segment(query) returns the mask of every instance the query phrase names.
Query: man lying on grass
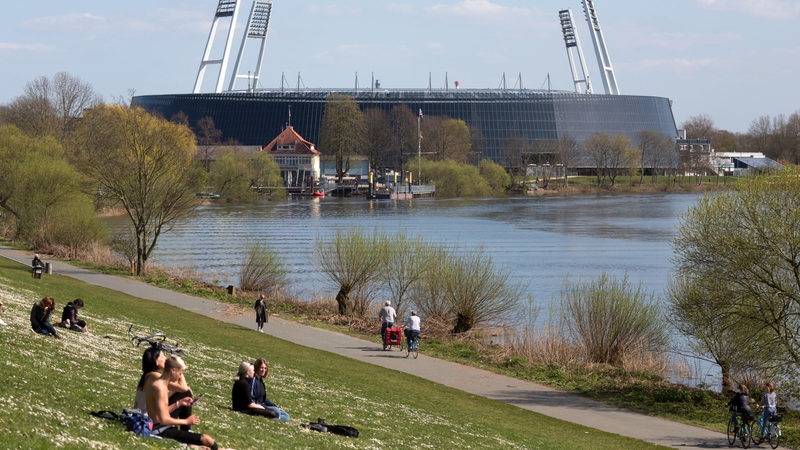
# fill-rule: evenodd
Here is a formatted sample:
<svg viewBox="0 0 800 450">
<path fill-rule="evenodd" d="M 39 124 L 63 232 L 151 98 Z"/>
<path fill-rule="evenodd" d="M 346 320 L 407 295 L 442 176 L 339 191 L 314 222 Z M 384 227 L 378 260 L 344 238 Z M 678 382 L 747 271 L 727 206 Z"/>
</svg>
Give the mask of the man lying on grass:
<svg viewBox="0 0 800 450">
<path fill-rule="evenodd" d="M 181 358 L 172 356 L 166 360 L 162 375 L 158 378 L 150 379 L 145 382 L 144 389 L 148 414 L 153 421 L 152 435 L 170 439 L 194 446 L 205 447 L 215 450 L 219 449 L 214 439 L 208 435 L 195 433 L 178 429 L 179 425 L 194 425 L 200 422 L 199 416 L 193 415 L 184 419 L 177 419 L 170 416 L 168 400 L 169 393 L 168 388 L 169 383 L 178 381 L 187 367 Z"/>
</svg>

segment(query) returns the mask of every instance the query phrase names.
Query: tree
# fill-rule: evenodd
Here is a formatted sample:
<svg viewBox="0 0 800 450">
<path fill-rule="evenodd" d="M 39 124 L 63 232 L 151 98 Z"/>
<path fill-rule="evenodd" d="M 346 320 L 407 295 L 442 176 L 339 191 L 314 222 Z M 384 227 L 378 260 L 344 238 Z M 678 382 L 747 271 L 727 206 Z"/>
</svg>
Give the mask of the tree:
<svg viewBox="0 0 800 450">
<path fill-rule="evenodd" d="M 386 264 L 383 270 L 386 285 L 399 316 L 404 317 L 408 309 L 406 300 L 413 291 L 415 287 L 433 267 L 437 253 L 436 248 L 418 237 L 411 237 L 402 231 L 392 236 L 383 236 L 391 242 L 387 249 L 390 253 L 386 260 Z"/>
<path fill-rule="evenodd" d="M 33 137 L 26 135 L 14 125 L 0 126 L 0 209 L 9 213 L 16 219 L 16 234 L 24 239 L 34 238 L 41 232 L 49 217 L 60 205 L 74 203 L 81 196 L 82 180 L 80 174 L 66 161 L 64 151 L 52 136 L 44 137 Z M 42 242 L 30 242 L 36 246 Z"/>
<path fill-rule="evenodd" d="M 386 113 L 382 109 L 376 108 L 371 108 L 364 111 L 366 131 L 365 146 L 365 155 L 369 158 L 371 168 L 381 168 L 386 166 L 386 158 L 387 152 L 391 144 L 391 132 L 389 120 Z"/>
<path fill-rule="evenodd" d="M 51 135 L 56 137 L 62 145 L 66 145 L 67 141 L 83 111 L 98 104 L 100 99 L 89 84 L 65 72 L 58 72 L 52 79 L 42 76 L 27 83 L 24 95 L 15 99 L 6 110 L 6 121 L 16 125 L 26 133 L 35 136 L 42 136 Z"/>
<path fill-rule="evenodd" d="M 575 166 L 578 162 L 580 157 L 580 148 L 575 139 L 568 135 L 564 135 L 559 138 L 556 144 L 555 149 L 557 159 L 562 164 L 564 173 L 564 185 L 568 186 L 568 172 L 570 168 Z"/>
<path fill-rule="evenodd" d="M 665 170 L 672 159 L 669 154 L 675 151 L 675 146 L 669 137 L 661 133 L 653 131 L 643 131 L 637 134 L 639 144 L 641 167 L 641 177 L 643 177 L 646 169 L 650 169 L 653 184 L 657 183 L 659 171 Z M 644 179 L 640 179 L 640 184 L 643 180 Z"/>
<path fill-rule="evenodd" d="M 320 147 L 322 151 L 334 155 L 335 159 L 335 168 L 339 183 L 350 169 L 350 155 L 356 154 L 364 148 L 366 128 L 363 114 L 355 100 L 349 96 L 341 94 L 331 94 L 327 100 L 320 127 Z"/>
<path fill-rule="evenodd" d="M 686 131 L 686 137 L 689 139 L 711 139 L 713 133 L 716 129 L 713 121 L 709 115 L 702 114 L 692 116 L 681 124 L 682 128 Z"/>
<path fill-rule="evenodd" d="M 222 151 L 210 168 L 210 178 L 215 192 L 227 200 L 250 200 L 255 194 L 251 189 L 255 177 L 254 168 L 250 156 L 242 152 L 234 150 Z"/>
<path fill-rule="evenodd" d="M 222 131 L 216 128 L 213 118 L 207 116 L 197 121 L 196 128 L 196 134 L 199 145 L 203 146 L 204 157 L 202 161 L 207 172 L 210 172 L 210 163 L 209 152 L 213 151 L 215 145 L 219 145 L 222 134 Z"/>
<path fill-rule="evenodd" d="M 194 136 L 189 128 L 155 117 L 139 107 L 127 107 L 115 105 L 102 105 L 86 112 L 79 134 L 82 151 L 80 160 L 85 171 L 96 180 L 99 194 L 119 202 L 132 222 L 137 248 L 136 275 L 146 274 L 146 264 L 163 231 L 168 231 L 175 222 L 187 216 L 193 209 L 196 203 L 195 194 L 203 172 L 193 163 L 196 149 Z"/>
<path fill-rule="evenodd" d="M 738 190 L 701 198 L 682 220 L 673 243 L 676 254 L 676 268 L 680 274 L 690 273 L 699 280 L 713 280 L 725 288 L 725 308 L 717 307 L 725 324 L 732 327 L 741 319 L 754 323 L 754 327 L 738 330 L 750 335 L 755 331 L 768 337 L 795 367 L 800 361 L 800 276 L 800 207 L 800 170 L 792 167 L 784 169 L 774 175 L 762 175 L 742 180 Z M 761 340 L 755 342 L 759 351 L 771 354 L 774 348 L 757 345 Z M 795 370 L 783 364 L 787 372 Z"/>
<path fill-rule="evenodd" d="M 479 171 L 482 178 L 487 182 L 494 192 L 499 194 L 504 193 L 507 188 L 511 186 L 511 177 L 502 166 L 499 165 L 488 159 L 480 160 L 479 167 Z"/>
<path fill-rule="evenodd" d="M 248 245 L 247 256 L 243 265 L 240 271 L 239 277 L 240 289 L 247 291 L 267 291 L 270 296 L 274 296 L 278 293 L 285 290 L 288 285 L 287 272 L 278 253 L 267 245 L 255 242 Z"/>
<path fill-rule="evenodd" d="M 417 123 L 417 118 L 407 105 L 398 105 L 393 107 L 390 113 L 391 145 L 395 153 L 392 160 L 401 168 L 404 163 L 412 153 L 416 153 L 418 144 Z"/>
<path fill-rule="evenodd" d="M 423 151 L 427 153 L 435 153 L 435 159 L 441 160 L 445 160 L 449 159 L 459 163 L 466 163 L 470 162 L 472 153 L 472 141 L 469 128 L 463 120 L 437 116 L 425 117 L 422 123 L 422 141 Z"/>
</svg>

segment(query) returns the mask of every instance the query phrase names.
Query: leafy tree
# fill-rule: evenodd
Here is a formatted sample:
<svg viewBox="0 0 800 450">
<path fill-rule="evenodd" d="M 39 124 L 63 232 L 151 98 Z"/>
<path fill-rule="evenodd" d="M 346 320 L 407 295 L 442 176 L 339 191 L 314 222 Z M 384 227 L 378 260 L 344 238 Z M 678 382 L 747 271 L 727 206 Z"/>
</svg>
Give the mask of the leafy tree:
<svg viewBox="0 0 800 450">
<path fill-rule="evenodd" d="M 487 182 L 481 175 L 478 168 L 469 164 L 461 164 L 451 160 L 439 161 L 431 161 L 422 157 L 420 171 L 425 182 L 436 185 L 436 197 L 478 197 L 491 195 L 492 189 Z M 409 165 L 410 171 L 417 173 L 417 162 L 415 158 Z"/>
<path fill-rule="evenodd" d="M 682 220 L 674 240 L 678 274 L 690 273 L 699 280 L 714 280 L 728 292 L 721 300 L 727 302 L 725 308 L 717 307 L 724 325 L 733 327 L 743 318 L 754 325 L 738 330 L 752 337 L 755 331 L 768 337 L 795 367 L 800 361 L 800 276 L 800 202 L 800 170 L 791 166 L 773 175 L 762 175 L 742 180 L 737 191 L 724 192 L 701 198 Z M 758 350 L 770 354 L 774 348 L 760 346 L 757 339 Z"/>
<path fill-rule="evenodd" d="M 371 108 L 364 111 L 365 123 L 366 128 L 365 149 L 364 153 L 369 159 L 371 168 L 377 168 L 385 167 L 387 152 L 391 144 L 391 132 L 389 120 L 386 113 L 382 109 L 376 108 Z"/>
<path fill-rule="evenodd" d="M 363 114 L 355 100 L 349 96 L 341 94 L 331 94 L 327 100 L 320 127 L 320 146 L 322 151 L 334 155 L 335 159 L 335 169 L 340 183 L 350 167 L 350 156 L 363 150 L 366 134 L 366 128 Z"/>
<path fill-rule="evenodd" d="M 331 242 L 318 240 L 316 244 L 318 257 L 316 261 L 319 268 L 338 289 L 336 297 L 339 314 L 348 315 L 364 316 L 372 302 L 372 296 L 380 284 L 387 248 L 387 242 L 386 237 L 374 230 L 371 236 L 359 229 L 337 230 Z"/>
<path fill-rule="evenodd" d="M 228 150 L 221 153 L 211 166 L 210 178 L 213 185 L 215 193 L 228 200 L 246 200 L 251 199 L 256 195 L 251 188 L 255 176 L 253 164 L 249 155 L 233 150 Z"/>
<path fill-rule="evenodd" d="M 495 193 L 504 193 L 507 188 L 511 185 L 511 178 L 504 168 L 490 160 L 485 159 L 480 161 L 479 166 L 480 175 L 488 184 Z"/>
<path fill-rule="evenodd" d="M 156 117 L 137 107 L 126 107 L 115 105 L 101 105 L 86 112 L 79 133 L 80 144 L 82 149 L 81 164 L 85 171 L 96 180 L 100 195 L 119 202 L 130 219 L 136 236 L 137 249 L 136 272 L 140 276 L 146 273 L 146 264 L 162 232 L 170 229 L 175 222 L 187 216 L 196 204 L 195 193 L 202 177 L 201 172 L 193 163 L 196 149 L 194 136 L 189 128 Z"/>
<path fill-rule="evenodd" d="M 425 118 L 422 122 L 422 147 L 424 152 L 435 154 L 435 159 L 444 160 L 449 159 L 461 163 L 465 163 L 470 162 L 472 153 L 472 141 L 469 128 L 464 120 L 435 116 Z"/>
<path fill-rule="evenodd" d="M 678 331 L 688 338 L 688 345 L 694 356 L 712 362 L 720 367 L 722 378 L 722 392 L 728 392 L 735 387 L 734 375 L 754 370 L 765 375 L 777 373 L 775 364 L 782 364 L 785 359 L 780 354 L 780 346 L 773 346 L 768 334 L 763 331 L 763 325 L 750 321 L 745 315 L 740 313 L 738 304 L 730 300 L 736 294 L 729 291 L 727 284 L 716 279 L 709 279 L 700 274 L 685 271 L 677 276 L 670 284 L 668 290 L 670 321 Z M 773 348 L 771 352 L 764 352 L 762 348 Z"/>
<path fill-rule="evenodd" d="M 283 180 L 280 172 L 280 168 L 271 156 L 264 152 L 259 152 L 250 160 L 250 165 L 252 180 L 251 185 L 257 187 L 265 187 L 271 189 L 271 197 L 277 197 L 281 195 L 286 195 L 286 191 L 283 188 Z"/>
<path fill-rule="evenodd" d="M 45 221 L 58 205 L 73 202 L 82 195 L 82 180 L 80 174 L 66 161 L 63 149 L 52 137 L 30 137 L 14 126 L 0 126 L 0 208 L 15 217 L 17 222 L 16 234 L 24 239 L 34 239 L 44 226 Z"/>
</svg>

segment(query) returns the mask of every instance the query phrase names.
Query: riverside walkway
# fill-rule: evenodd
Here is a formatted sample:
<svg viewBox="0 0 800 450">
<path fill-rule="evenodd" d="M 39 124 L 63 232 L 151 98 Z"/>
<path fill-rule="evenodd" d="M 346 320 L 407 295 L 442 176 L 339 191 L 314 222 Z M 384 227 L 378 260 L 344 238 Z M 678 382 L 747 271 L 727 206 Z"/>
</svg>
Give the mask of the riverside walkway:
<svg viewBox="0 0 800 450">
<path fill-rule="evenodd" d="M 272 317 L 265 327 L 265 332 L 277 338 L 421 377 L 469 393 L 524 408 L 541 414 L 593 428 L 669 447 L 692 449 L 727 448 L 726 436 L 720 433 L 655 417 L 648 416 L 600 403 L 578 395 L 479 369 L 421 355 L 417 360 L 407 359 L 399 352 L 382 352 L 378 344 L 338 333 Z M 136 297 L 162 302 L 199 314 L 255 330 L 254 314 L 250 308 L 241 308 L 152 286 L 138 280 L 99 273 L 60 262 L 53 262 L 53 272 L 92 284 L 123 292 Z M 28 265 L 33 253 L 0 247 L 0 256 Z"/>
</svg>

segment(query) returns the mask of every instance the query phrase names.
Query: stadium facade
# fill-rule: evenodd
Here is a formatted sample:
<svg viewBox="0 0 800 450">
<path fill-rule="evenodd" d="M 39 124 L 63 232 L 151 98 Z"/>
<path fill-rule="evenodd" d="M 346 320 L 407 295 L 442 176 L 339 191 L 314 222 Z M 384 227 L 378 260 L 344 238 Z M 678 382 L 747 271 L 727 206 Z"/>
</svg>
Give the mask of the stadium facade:
<svg viewBox="0 0 800 450">
<path fill-rule="evenodd" d="M 538 141 L 550 141 L 569 136 L 581 144 L 594 133 L 625 134 L 636 144 L 639 131 L 656 131 L 675 139 L 676 128 L 670 102 L 668 98 L 645 96 L 584 94 L 564 91 L 513 90 L 349 90 L 277 91 L 233 92 L 136 96 L 133 103 L 168 118 L 183 112 L 191 125 L 206 116 L 213 118 L 215 125 L 223 133 L 222 140 L 235 140 L 244 145 L 265 145 L 281 132 L 291 119 L 292 126 L 311 142 L 318 142 L 320 124 L 328 96 L 334 92 L 352 96 L 362 109 L 379 108 L 388 111 L 397 105 L 406 105 L 416 112 L 422 110 L 425 116 L 443 116 L 464 120 L 472 130 L 479 132 L 483 139 L 483 156 L 502 163 L 509 138 L 534 144 Z"/>
<path fill-rule="evenodd" d="M 243 145 L 266 145 L 289 124 L 307 139 L 318 144 L 320 124 L 327 99 L 333 92 L 352 96 L 363 110 L 377 107 L 388 111 L 398 105 L 407 105 L 415 114 L 419 109 L 426 116 L 443 116 L 462 120 L 481 137 L 480 158 L 488 158 L 502 163 L 510 140 L 524 143 L 527 148 L 536 148 L 537 143 L 568 137 L 582 144 L 594 133 L 625 134 L 635 144 L 641 131 L 659 132 L 675 140 L 677 133 L 669 99 L 661 97 L 622 95 L 619 91 L 592 0 L 581 0 L 598 58 L 605 94 L 594 94 L 570 9 L 558 11 L 576 92 L 546 90 L 507 89 L 487 90 L 461 89 L 417 90 L 376 88 L 343 90 L 327 89 L 257 89 L 272 8 L 271 1 L 254 0 L 227 90 L 223 89 L 230 57 L 230 43 L 235 37 L 240 0 L 220 0 L 192 94 L 143 95 L 134 97 L 132 102 L 168 119 L 183 112 L 192 126 L 205 117 L 211 117 L 225 141 L 234 140 Z M 254 40 L 261 45 L 255 70 L 245 75 L 241 65 L 247 42 Z M 211 56 L 218 22 L 230 21 L 224 54 L 220 58 Z M 214 93 L 202 93 L 203 80 L 207 67 L 220 66 Z M 247 79 L 247 90 L 236 90 L 236 82 Z M 577 70 L 573 53 L 577 53 L 582 75 Z"/>
</svg>

